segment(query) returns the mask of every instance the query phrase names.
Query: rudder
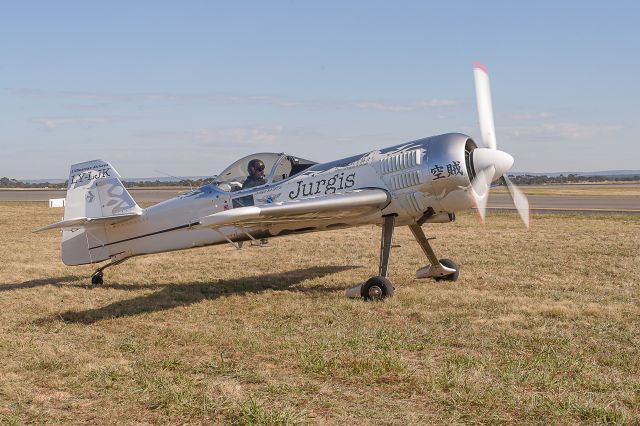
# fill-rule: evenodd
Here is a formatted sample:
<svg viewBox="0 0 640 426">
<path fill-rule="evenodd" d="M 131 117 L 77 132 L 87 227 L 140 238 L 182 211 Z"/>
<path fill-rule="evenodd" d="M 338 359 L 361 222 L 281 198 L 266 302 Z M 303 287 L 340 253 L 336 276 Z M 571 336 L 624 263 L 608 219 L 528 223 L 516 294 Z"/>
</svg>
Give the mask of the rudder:
<svg viewBox="0 0 640 426">
<path fill-rule="evenodd" d="M 97 218 L 141 211 L 139 206 L 135 202 L 120 180 L 120 176 L 110 163 L 100 159 L 76 164 L 71 166 L 65 203 L 64 220 L 80 217 Z"/>
</svg>

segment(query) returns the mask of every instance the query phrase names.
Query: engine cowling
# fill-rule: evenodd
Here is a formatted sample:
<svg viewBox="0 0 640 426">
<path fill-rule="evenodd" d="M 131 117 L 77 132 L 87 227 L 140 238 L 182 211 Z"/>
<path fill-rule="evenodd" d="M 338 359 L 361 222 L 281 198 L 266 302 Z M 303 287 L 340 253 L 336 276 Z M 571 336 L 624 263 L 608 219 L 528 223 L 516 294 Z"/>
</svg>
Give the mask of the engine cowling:
<svg viewBox="0 0 640 426">
<path fill-rule="evenodd" d="M 438 203 L 441 211 L 452 212 L 466 210 L 474 205 L 473 199 L 469 192 L 471 183 L 475 176 L 472 153 L 477 148 L 477 144 L 468 136 L 461 134 L 447 134 L 429 139 L 426 150 L 425 172 L 428 190 Z"/>
</svg>

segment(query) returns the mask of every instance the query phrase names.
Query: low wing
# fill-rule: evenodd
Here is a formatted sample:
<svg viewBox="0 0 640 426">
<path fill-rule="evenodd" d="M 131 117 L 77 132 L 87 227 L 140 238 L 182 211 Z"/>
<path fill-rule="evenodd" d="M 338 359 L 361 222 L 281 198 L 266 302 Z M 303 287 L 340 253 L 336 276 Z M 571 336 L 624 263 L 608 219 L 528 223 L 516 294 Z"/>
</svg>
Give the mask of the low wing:
<svg viewBox="0 0 640 426">
<path fill-rule="evenodd" d="M 278 222 L 287 222 L 330 219 L 334 218 L 339 219 L 358 217 L 380 211 L 388 205 L 391 199 L 389 194 L 381 189 L 362 189 L 343 193 L 286 202 L 275 203 L 259 207 L 255 206 L 243 207 L 232 209 L 206 216 L 200 219 L 195 227 L 202 227 L 217 228 L 230 225 L 245 226 L 263 225 Z"/>
<path fill-rule="evenodd" d="M 108 225 L 117 223 L 128 220 L 141 215 L 141 212 L 132 213 L 94 218 L 82 217 L 74 218 L 65 220 L 51 224 L 33 231 L 35 233 L 53 229 L 85 226 L 89 224 L 101 224 Z"/>
</svg>

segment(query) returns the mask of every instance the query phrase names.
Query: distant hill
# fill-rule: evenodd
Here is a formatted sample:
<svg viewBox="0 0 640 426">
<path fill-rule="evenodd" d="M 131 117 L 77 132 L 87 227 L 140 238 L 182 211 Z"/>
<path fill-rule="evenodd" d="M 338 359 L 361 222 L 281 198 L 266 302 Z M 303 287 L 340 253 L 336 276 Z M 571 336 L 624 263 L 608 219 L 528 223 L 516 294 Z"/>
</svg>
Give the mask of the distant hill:
<svg viewBox="0 0 640 426">
<path fill-rule="evenodd" d="M 580 172 L 571 171 L 557 172 L 508 172 L 509 176 L 521 176 L 525 175 L 532 176 L 543 176 L 554 177 L 574 175 L 579 176 L 640 176 L 640 170 L 606 170 L 604 171 Z M 194 181 L 209 179 L 213 176 L 193 176 L 173 177 L 163 176 L 161 177 L 133 177 L 123 178 L 123 181 L 135 183 L 136 182 L 178 182 L 187 180 Z M 15 181 L 31 184 L 42 184 L 46 183 L 59 184 L 64 183 L 66 179 L 57 179 L 18 179 Z"/>
<path fill-rule="evenodd" d="M 63 179 L 19 179 L 16 181 L 28 184 L 44 184 L 48 183 L 55 184 L 61 184 L 65 182 L 67 180 Z"/>
<path fill-rule="evenodd" d="M 128 178 L 122 179 L 125 187 L 148 187 L 171 186 L 198 187 L 210 182 L 213 177 L 188 176 L 183 178 L 173 177 Z M 38 188 L 54 188 L 65 189 L 67 185 L 67 181 L 62 179 L 48 179 L 18 180 L 4 177 L 0 179 L 0 188 L 23 188 L 27 189 Z"/>
<path fill-rule="evenodd" d="M 509 172 L 508 174 L 517 185 L 531 185 L 565 183 L 586 182 L 621 181 L 640 181 L 640 170 L 608 170 L 606 171 L 580 172 L 554 172 L 550 173 L 530 172 Z M 160 177 L 141 177 L 123 178 L 125 186 L 130 187 L 146 186 L 150 187 L 161 186 L 174 186 L 197 187 L 212 181 L 213 176 L 199 176 L 171 177 L 164 176 Z M 0 177 L 0 188 L 66 188 L 66 179 L 32 179 L 18 180 Z"/>
<path fill-rule="evenodd" d="M 123 178 L 122 180 L 126 182 L 146 182 L 148 181 L 153 182 L 157 181 L 162 182 L 178 182 L 186 180 L 194 181 L 207 179 L 212 176 L 195 176 L 173 177 L 161 176 L 163 177 L 141 177 Z M 31 184 L 46 184 L 44 183 L 60 184 L 64 183 L 67 179 L 19 179 L 16 181 Z"/>
<path fill-rule="evenodd" d="M 538 185 L 553 184 L 576 183 L 595 183 L 615 181 L 618 182 L 636 182 L 640 181 L 640 170 L 614 170 L 612 171 L 588 172 L 569 172 L 547 173 L 509 173 L 509 176 L 514 183 L 518 185 Z"/>
<path fill-rule="evenodd" d="M 524 175 L 535 176 L 546 176 L 553 177 L 573 175 L 582 176 L 640 176 L 640 170 L 608 170 L 606 171 L 580 172 L 571 171 L 567 172 L 509 172 L 509 176 L 520 176 Z"/>
</svg>

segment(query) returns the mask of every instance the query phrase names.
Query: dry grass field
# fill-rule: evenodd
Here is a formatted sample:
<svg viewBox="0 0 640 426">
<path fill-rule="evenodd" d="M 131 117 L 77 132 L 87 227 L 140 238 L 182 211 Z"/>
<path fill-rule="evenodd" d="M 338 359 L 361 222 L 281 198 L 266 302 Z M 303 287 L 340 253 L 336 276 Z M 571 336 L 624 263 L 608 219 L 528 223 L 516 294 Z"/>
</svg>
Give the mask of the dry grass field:
<svg viewBox="0 0 640 426">
<path fill-rule="evenodd" d="M 72 423 L 77 424 L 594 424 L 639 424 L 640 412 L 640 217 L 536 216 L 531 231 L 524 230 L 515 214 L 492 214 L 482 227 L 472 214 L 462 214 L 454 224 L 424 226 L 438 254 L 461 263 L 461 278 L 456 284 L 413 279 L 414 271 L 427 263 L 407 229 L 398 229 L 390 270 L 397 294 L 388 301 L 374 303 L 345 299 L 344 289 L 376 273 L 380 230 L 372 227 L 272 239 L 269 248 L 246 248 L 238 252 L 227 245 L 138 258 L 105 271 L 105 286 L 91 289 L 86 286 L 92 267 L 65 267 L 59 259 L 59 234 L 32 234 L 30 230 L 59 219 L 62 211 L 45 208 L 44 203 L 0 203 L 0 223 L 3 237 L 0 270 L 0 424 Z"/>
</svg>

